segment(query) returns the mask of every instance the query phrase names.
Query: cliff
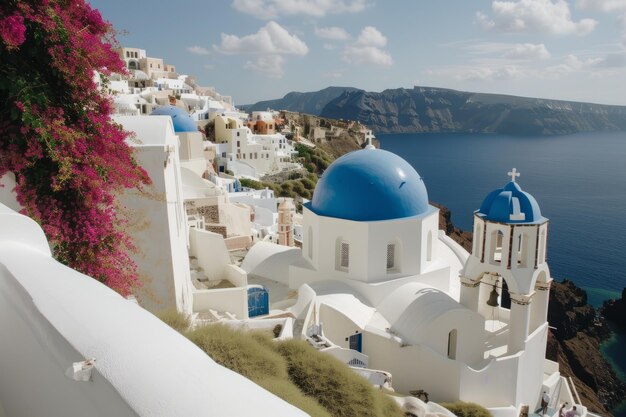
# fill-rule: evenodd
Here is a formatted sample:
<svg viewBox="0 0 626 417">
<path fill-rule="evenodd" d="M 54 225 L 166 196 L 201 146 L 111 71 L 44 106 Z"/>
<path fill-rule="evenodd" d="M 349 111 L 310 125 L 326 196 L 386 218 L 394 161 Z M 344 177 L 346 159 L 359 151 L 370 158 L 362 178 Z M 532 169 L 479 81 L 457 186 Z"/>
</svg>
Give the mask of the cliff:
<svg viewBox="0 0 626 417">
<path fill-rule="evenodd" d="M 328 102 L 338 97 L 345 92 L 356 91 L 361 91 L 351 87 L 328 87 L 322 90 L 314 92 L 291 92 L 279 99 L 261 101 L 254 104 L 240 106 L 240 108 L 248 112 L 257 111 L 264 111 L 269 108 L 275 110 L 286 110 L 314 115 L 319 115 Z"/>
<path fill-rule="evenodd" d="M 601 310 L 603 315 L 606 319 L 610 321 L 622 332 L 626 332 L 626 288 L 624 288 L 622 292 L 621 298 L 616 300 L 609 300 L 605 301 L 603 305 Z"/>
<path fill-rule="evenodd" d="M 607 324 L 599 315 L 597 310 L 587 303 L 587 297 L 585 292 L 570 281 L 553 282 L 550 292 L 550 301 L 548 317 L 551 326 L 556 328 L 550 335 L 546 357 L 559 363 L 562 375 L 572 377 L 582 401 L 587 406 L 593 411 L 606 415 L 610 415 L 610 410 L 626 397 L 626 386 L 618 377 L 610 365 L 604 358 L 600 351 L 600 345 L 610 334 L 610 330 Z"/>
<path fill-rule="evenodd" d="M 305 93 L 289 93 L 283 99 L 260 102 L 248 108 L 265 110 L 268 106 L 275 109 L 297 111 L 334 119 L 355 120 L 370 127 L 376 133 L 451 132 L 474 132 L 525 135 L 548 135 L 598 131 L 615 131 L 626 130 L 626 106 L 613 106 L 587 103 L 457 91 L 448 89 L 424 87 L 390 89 L 380 92 L 371 92 L 345 87 L 330 87 L 317 92 Z"/>
</svg>

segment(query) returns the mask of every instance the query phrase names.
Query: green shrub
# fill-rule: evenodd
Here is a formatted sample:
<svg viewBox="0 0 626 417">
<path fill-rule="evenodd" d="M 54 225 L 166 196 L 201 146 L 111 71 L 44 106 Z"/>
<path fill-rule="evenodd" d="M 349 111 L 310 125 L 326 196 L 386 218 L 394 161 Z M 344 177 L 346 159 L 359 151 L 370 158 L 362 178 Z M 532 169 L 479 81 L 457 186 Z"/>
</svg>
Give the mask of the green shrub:
<svg viewBox="0 0 626 417">
<path fill-rule="evenodd" d="M 245 187 L 255 189 L 264 189 L 265 187 L 263 183 L 250 179 L 244 178 L 240 178 L 239 180 L 242 187 Z"/>
<path fill-rule="evenodd" d="M 491 413 L 485 408 L 480 405 L 474 403 L 457 401 L 452 403 L 438 403 L 453 413 L 458 417 L 492 417 Z"/>
<path fill-rule="evenodd" d="M 324 407 L 317 402 L 314 398 L 307 396 L 299 390 L 297 386 L 292 383 L 289 379 L 267 378 L 255 382 L 259 385 L 287 402 L 304 411 L 312 417 L 332 417 Z"/>
<path fill-rule="evenodd" d="M 216 362 L 230 369 L 255 381 L 267 378 L 287 378 L 286 364 L 279 354 L 274 351 L 270 347 L 260 343 L 248 334 L 220 325 L 211 325 L 198 328 L 186 333 L 187 337 L 209 355 Z"/>
<path fill-rule="evenodd" d="M 290 340 L 278 344 L 278 351 L 286 359 L 289 378 L 305 395 L 315 398 L 333 417 L 349 417 L 353 416 L 366 417 L 400 417 L 404 414 L 393 401 L 383 393 L 376 390 L 364 379 L 355 373 L 342 363 L 329 355 L 318 352 L 303 341 Z"/>
<path fill-rule="evenodd" d="M 174 309 L 167 309 L 169 310 L 164 310 L 157 313 L 156 314 L 157 317 L 175 330 L 181 333 L 185 332 L 190 326 L 190 321 L 189 317 L 181 313 Z"/>
</svg>

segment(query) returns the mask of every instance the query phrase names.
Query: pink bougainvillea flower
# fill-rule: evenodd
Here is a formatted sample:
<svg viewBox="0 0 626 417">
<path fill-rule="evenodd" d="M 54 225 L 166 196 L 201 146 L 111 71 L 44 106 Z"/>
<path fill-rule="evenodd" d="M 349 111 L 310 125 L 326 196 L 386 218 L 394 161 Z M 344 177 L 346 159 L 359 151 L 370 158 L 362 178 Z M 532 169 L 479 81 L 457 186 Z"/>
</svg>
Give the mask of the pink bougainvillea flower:
<svg viewBox="0 0 626 417">
<path fill-rule="evenodd" d="M 0 20 L 0 36 L 8 49 L 17 49 L 25 40 L 25 34 L 26 28 L 24 24 L 24 18 L 18 14 L 14 14 L 12 15 Z"/>
</svg>

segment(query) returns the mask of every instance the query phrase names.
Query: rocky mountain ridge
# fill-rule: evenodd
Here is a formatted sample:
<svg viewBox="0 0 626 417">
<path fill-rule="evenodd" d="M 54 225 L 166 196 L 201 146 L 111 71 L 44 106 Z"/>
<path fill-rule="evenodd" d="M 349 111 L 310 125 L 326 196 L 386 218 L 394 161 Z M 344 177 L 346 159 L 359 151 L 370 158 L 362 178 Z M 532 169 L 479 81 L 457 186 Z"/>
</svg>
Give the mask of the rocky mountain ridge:
<svg viewBox="0 0 626 417">
<path fill-rule="evenodd" d="M 260 102 L 250 107 L 257 107 L 299 111 L 334 119 L 354 120 L 366 125 L 376 133 L 406 133 L 423 132 L 494 133 L 524 135 L 549 135 L 599 131 L 617 131 L 626 130 L 626 106 L 615 106 L 577 102 L 458 91 L 449 89 L 416 86 L 411 89 L 402 88 L 390 89 L 380 92 L 373 92 L 343 87 L 332 87 L 312 93 L 290 93 L 282 99 Z"/>
</svg>

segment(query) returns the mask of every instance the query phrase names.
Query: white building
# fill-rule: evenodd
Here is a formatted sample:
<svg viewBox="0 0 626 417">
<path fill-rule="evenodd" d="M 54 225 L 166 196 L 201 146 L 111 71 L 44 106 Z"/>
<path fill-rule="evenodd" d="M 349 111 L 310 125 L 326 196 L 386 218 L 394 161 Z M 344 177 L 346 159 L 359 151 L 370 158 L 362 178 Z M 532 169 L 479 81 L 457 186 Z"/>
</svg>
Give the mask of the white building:
<svg viewBox="0 0 626 417">
<path fill-rule="evenodd" d="M 179 153 L 179 142 L 172 120 L 169 116 L 118 116 L 113 119 L 135 135 L 127 142 L 133 147 L 135 157 L 142 168 L 146 170 L 152 181 L 147 193 L 129 192 L 119 198 L 130 216 L 130 233 L 139 252 L 131 256 L 137 264 L 142 286 L 137 296 L 141 305 L 153 312 L 171 308 L 191 314 L 192 308 L 190 270 L 187 248 L 188 238 L 186 216 L 183 205 L 183 194 Z"/>
<path fill-rule="evenodd" d="M 287 417 L 305 417 L 305 413 L 261 388 L 246 378 L 219 365 L 191 342 L 132 301 L 127 300 L 97 281 L 59 263 L 52 258 L 49 245 L 41 228 L 32 220 L 0 204 L 0 331 L 2 335 L 0 346 L 0 416 L 21 417 L 47 416 L 58 417 L 111 416 L 121 417 L 194 416 L 237 416 L 260 415 Z"/>
<path fill-rule="evenodd" d="M 558 364 L 544 359 L 548 330 L 547 315 L 550 275 L 545 259 L 545 239 L 547 220 L 542 217 L 536 201 L 513 181 L 489 195 L 475 216 L 474 249 L 471 255 L 438 229 L 438 209 L 429 205 L 427 192 L 420 175 L 405 161 L 392 153 L 368 147 L 337 159 L 326 171 L 318 183 L 312 201 L 304 205 L 302 251 L 259 243 L 252 247 L 242 266 L 255 279 L 272 286 L 276 282 L 300 293 L 296 305 L 309 305 L 301 314 L 303 338 L 317 334 L 342 351 L 336 355 L 346 362 L 392 372 L 394 389 L 401 392 L 423 389 L 436 401 L 472 401 L 491 408 L 498 416 L 517 416 L 523 404 L 537 410 L 542 391 L 549 391 L 555 402 L 574 401 L 569 388 L 558 373 Z M 510 309 L 500 305 L 503 283 L 507 282 L 512 304 Z"/>
<path fill-rule="evenodd" d="M 300 167 L 300 165 L 292 162 L 292 156 L 296 153 L 283 134 L 261 135 L 253 134 L 249 128 L 245 126 L 241 120 L 236 118 L 218 115 L 215 119 L 215 132 L 220 171 L 228 169 L 238 176 L 246 176 L 256 178 L 269 174 L 276 173 L 286 169 Z"/>
</svg>

